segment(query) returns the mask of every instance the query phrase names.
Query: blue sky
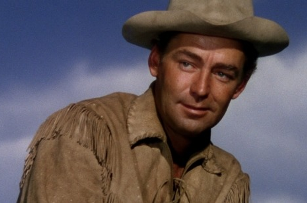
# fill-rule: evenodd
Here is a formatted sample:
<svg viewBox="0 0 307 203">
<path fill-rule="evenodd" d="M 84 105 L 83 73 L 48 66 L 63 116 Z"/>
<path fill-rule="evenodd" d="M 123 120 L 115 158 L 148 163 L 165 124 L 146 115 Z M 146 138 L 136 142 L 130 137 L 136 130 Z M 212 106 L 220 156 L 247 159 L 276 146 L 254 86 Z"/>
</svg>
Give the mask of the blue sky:
<svg viewBox="0 0 307 203">
<path fill-rule="evenodd" d="M 148 86 L 153 79 L 146 68 L 148 51 L 125 42 L 121 35 L 121 27 L 127 18 L 142 11 L 165 9 L 168 2 L 164 0 L 145 1 L 135 0 L 74 1 L 70 0 L 52 1 L 8 1 L 0 0 L 0 149 L 0 202 L 15 202 L 18 194 L 18 186 L 28 145 L 39 125 L 53 112 L 73 102 L 92 97 L 96 97 L 115 91 L 125 91 L 141 94 Z M 303 0 L 254 0 L 256 15 L 276 21 L 286 29 L 290 37 L 290 46 L 281 53 L 271 57 L 266 57 L 259 60 L 258 70 L 251 80 L 242 96 L 232 103 L 226 116 L 213 131 L 213 142 L 234 154 L 240 161 L 244 170 L 252 177 L 252 202 L 272 203 L 288 202 L 301 203 L 306 201 L 307 178 L 306 174 L 307 162 L 306 136 L 307 94 L 306 87 L 307 65 L 307 11 L 307 1 Z"/>
</svg>

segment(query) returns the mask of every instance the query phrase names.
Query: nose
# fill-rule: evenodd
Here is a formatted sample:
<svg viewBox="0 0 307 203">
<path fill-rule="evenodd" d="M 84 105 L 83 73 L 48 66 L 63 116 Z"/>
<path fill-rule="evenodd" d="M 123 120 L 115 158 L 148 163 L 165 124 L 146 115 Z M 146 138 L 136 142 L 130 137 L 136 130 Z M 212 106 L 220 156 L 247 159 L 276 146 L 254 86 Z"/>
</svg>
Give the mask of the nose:
<svg viewBox="0 0 307 203">
<path fill-rule="evenodd" d="M 201 101 L 206 98 L 208 97 L 210 90 L 210 74 L 205 71 L 201 71 L 195 75 L 196 76 L 192 78 L 193 81 L 191 82 L 190 91 L 191 94 L 197 102 Z"/>
</svg>

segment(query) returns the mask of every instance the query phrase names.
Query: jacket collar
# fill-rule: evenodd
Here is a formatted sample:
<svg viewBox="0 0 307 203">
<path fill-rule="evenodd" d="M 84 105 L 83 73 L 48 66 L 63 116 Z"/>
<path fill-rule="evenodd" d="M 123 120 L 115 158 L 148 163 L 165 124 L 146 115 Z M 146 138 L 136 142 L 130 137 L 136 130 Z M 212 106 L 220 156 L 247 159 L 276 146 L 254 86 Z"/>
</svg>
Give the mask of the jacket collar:
<svg viewBox="0 0 307 203">
<path fill-rule="evenodd" d="M 136 98 L 133 102 L 129 111 L 128 116 L 127 125 L 129 136 L 129 141 L 131 146 L 135 145 L 139 141 L 146 138 L 156 138 L 160 139 L 164 142 L 166 142 L 166 136 L 164 130 L 160 121 L 158 117 L 155 105 L 152 88 L 150 87 L 144 94 Z"/>
</svg>

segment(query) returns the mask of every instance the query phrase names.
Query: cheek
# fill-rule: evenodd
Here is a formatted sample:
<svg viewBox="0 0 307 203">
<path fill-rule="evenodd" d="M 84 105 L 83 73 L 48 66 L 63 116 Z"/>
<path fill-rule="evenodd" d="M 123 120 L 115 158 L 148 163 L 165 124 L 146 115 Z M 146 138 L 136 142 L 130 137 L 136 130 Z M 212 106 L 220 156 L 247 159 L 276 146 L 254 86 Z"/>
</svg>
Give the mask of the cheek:
<svg viewBox="0 0 307 203">
<path fill-rule="evenodd" d="M 170 92 L 168 93 L 170 94 L 177 94 L 184 91 L 184 89 L 186 89 L 188 85 L 188 77 L 187 77 L 183 74 L 177 71 L 171 70 L 173 71 L 165 71 L 164 78 L 162 79 L 164 84 L 164 89 Z"/>
<path fill-rule="evenodd" d="M 215 84 L 211 89 L 211 93 L 215 101 L 216 102 L 221 106 L 219 107 L 224 107 L 225 105 L 226 109 L 228 105 L 232 99 L 234 94 L 235 94 L 235 88 L 232 86 L 230 86 L 222 84 Z"/>
</svg>

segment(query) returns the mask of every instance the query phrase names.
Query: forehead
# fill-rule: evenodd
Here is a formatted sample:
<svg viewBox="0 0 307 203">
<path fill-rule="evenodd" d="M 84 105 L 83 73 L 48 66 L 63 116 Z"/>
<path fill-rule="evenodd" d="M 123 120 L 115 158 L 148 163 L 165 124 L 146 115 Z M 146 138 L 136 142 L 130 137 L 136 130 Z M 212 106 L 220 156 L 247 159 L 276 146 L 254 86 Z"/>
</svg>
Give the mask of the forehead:
<svg viewBox="0 0 307 203">
<path fill-rule="evenodd" d="M 165 51 L 165 54 L 173 54 L 182 50 L 188 50 L 201 57 L 205 60 L 208 56 L 213 55 L 219 60 L 231 63 L 235 63 L 236 65 L 243 66 L 245 59 L 245 55 L 243 51 L 243 44 L 239 41 L 231 39 L 218 37 L 208 36 L 195 34 L 183 33 L 179 33 L 170 39 Z"/>
<path fill-rule="evenodd" d="M 171 38 L 168 45 L 168 49 L 171 48 L 178 48 L 186 46 L 196 47 L 202 49 L 206 50 L 227 49 L 232 49 L 236 50 L 241 51 L 243 50 L 243 46 L 241 42 L 237 40 L 226 38 L 210 36 L 196 34 L 186 33 L 178 33 Z"/>
</svg>

